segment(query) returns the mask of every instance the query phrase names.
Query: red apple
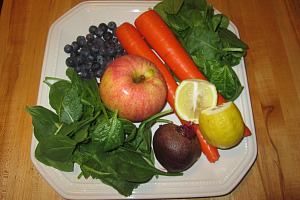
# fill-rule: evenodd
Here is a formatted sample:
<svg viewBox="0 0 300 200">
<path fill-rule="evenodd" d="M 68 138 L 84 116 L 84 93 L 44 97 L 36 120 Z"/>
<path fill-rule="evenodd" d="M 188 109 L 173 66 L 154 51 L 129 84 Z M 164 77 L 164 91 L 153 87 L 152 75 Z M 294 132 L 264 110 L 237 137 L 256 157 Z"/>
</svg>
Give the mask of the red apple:
<svg viewBox="0 0 300 200">
<path fill-rule="evenodd" d="M 127 119 L 134 122 L 139 122 L 144 120 L 161 111 L 165 105 L 167 93 L 167 86 L 162 74 L 156 66 L 152 62 L 145 58 L 137 55 L 127 55 L 120 57 L 111 62 L 105 71 L 101 79 L 99 90 L 102 101 L 107 107 L 113 111 L 118 110 L 119 117 Z"/>
</svg>

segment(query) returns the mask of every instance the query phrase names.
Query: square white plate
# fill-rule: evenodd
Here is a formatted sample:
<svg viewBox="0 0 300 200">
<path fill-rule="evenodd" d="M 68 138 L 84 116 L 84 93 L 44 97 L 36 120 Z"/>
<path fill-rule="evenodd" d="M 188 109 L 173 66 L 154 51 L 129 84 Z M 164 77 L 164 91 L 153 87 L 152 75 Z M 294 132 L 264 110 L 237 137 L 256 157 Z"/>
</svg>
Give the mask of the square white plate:
<svg viewBox="0 0 300 200">
<path fill-rule="evenodd" d="M 189 170 L 184 172 L 184 176 L 176 177 L 167 177 L 161 176 L 157 179 L 153 178 L 149 183 L 143 184 L 133 191 L 133 194 L 129 198 L 145 199 L 164 198 L 183 198 L 196 197 L 217 196 L 226 194 L 232 191 L 239 183 L 254 163 L 257 153 L 257 145 L 253 117 L 244 62 L 243 58 L 239 65 L 234 68 L 242 84 L 245 88 L 239 98 L 235 101 L 241 112 L 245 123 L 252 132 L 252 136 L 244 138 L 238 146 L 230 150 L 220 150 L 220 159 L 215 163 L 209 163 L 204 154 Z M 49 31 L 42 71 L 38 99 L 37 104 L 45 107 L 50 108 L 48 100 L 49 87 L 41 81 L 47 76 L 63 78 L 67 78 L 65 74 L 66 69 L 65 60 L 68 56 L 63 49 L 65 45 L 70 43 L 75 40 L 78 35 L 87 35 L 89 26 L 94 25 L 98 25 L 102 22 L 114 21 L 119 25 L 124 22 L 129 22 L 133 24 L 135 19 L 143 12 L 156 5 L 159 1 L 137 1 L 133 2 L 119 1 L 88 1 L 77 5 L 57 20 L 51 27 Z M 38 142 L 33 135 L 31 149 L 31 160 L 38 171 L 54 190 L 64 198 L 71 199 L 121 199 L 126 198 L 121 195 L 111 187 L 104 184 L 99 180 L 87 179 L 76 179 L 80 171 L 79 165 L 75 165 L 75 171 L 70 173 L 62 172 L 51 167 L 47 167 L 35 159 L 34 153 Z M 234 24 L 230 23 L 230 29 L 238 36 L 238 31 Z M 179 125 L 179 122 L 174 114 L 167 117 Z M 158 127 L 158 124 L 153 126 L 153 134 Z M 160 163 L 156 163 L 157 168 L 161 168 Z M 167 104 L 166 109 L 170 108 Z"/>
</svg>

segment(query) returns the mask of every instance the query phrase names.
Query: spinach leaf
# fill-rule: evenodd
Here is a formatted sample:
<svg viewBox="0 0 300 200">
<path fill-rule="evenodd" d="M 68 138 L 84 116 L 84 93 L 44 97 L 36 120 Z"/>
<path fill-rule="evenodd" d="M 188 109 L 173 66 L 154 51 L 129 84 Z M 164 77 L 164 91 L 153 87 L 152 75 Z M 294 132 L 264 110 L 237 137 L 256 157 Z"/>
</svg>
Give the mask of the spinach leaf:
<svg viewBox="0 0 300 200">
<path fill-rule="evenodd" d="M 147 139 L 146 137 L 146 140 L 144 139 L 136 150 L 136 152 L 140 153 L 143 157 L 150 165 L 155 166 L 155 159 L 154 152 L 153 148 L 149 147 L 149 143 L 151 146 L 152 141 L 152 137 L 151 139 Z M 144 132 L 144 135 L 146 132 L 147 136 L 152 136 L 152 133 L 150 129 L 146 129 Z M 130 148 L 129 150 L 131 150 Z"/>
<path fill-rule="evenodd" d="M 74 171 L 74 163 L 70 161 L 60 162 L 62 161 L 54 161 L 50 159 L 46 158 L 48 162 L 50 165 L 51 166 L 61 171 L 70 172 Z"/>
<path fill-rule="evenodd" d="M 213 26 L 213 30 L 216 31 L 217 31 L 218 28 L 222 28 L 227 29 L 227 26 L 228 28 L 230 22 L 227 16 L 223 14 L 217 14 L 215 15 L 214 15 L 211 21 Z"/>
<path fill-rule="evenodd" d="M 61 171 L 72 172 L 74 169 L 74 163 L 71 161 L 64 161 L 66 162 L 59 161 L 55 161 L 48 158 L 44 156 L 40 149 L 41 145 L 40 143 L 39 143 L 36 148 L 35 152 L 35 156 L 37 160 L 44 164 L 48 166 L 51 166 Z"/>
<path fill-rule="evenodd" d="M 34 135 L 39 142 L 42 138 L 55 134 L 59 127 L 60 127 L 60 123 L 57 115 L 53 112 L 41 106 L 34 106 L 32 107 L 26 106 L 26 110 L 32 117 L 32 121 L 34 128 Z"/>
<path fill-rule="evenodd" d="M 99 179 L 103 183 L 113 187 L 115 189 L 121 194 L 127 197 L 131 195 L 133 190 L 139 186 L 139 183 L 131 182 L 127 181 L 119 176 L 116 172 L 111 169 L 106 160 L 109 155 L 108 153 L 95 155 L 88 154 L 82 153 L 74 153 L 77 154 L 77 160 L 80 165 L 83 175 L 87 178 L 90 176 L 95 179 Z"/>
<path fill-rule="evenodd" d="M 186 37 L 185 38 L 185 45 L 187 49 L 188 52 L 196 64 L 196 65 L 200 66 L 204 66 L 205 62 L 208 60 L 219 60 L 222 56 L 224 53 L 222 50 L 222 44 L 220 38 L 219 38 L 217 33 L 213 32 L 207 25 L 202 25 L 204 26 L 197 26 L 190 28 L 188 33 Z"/>
<path fill-rule="evenodd" d="M 244 49 L 248 48 L 248 45 L 246 44 L 241 40 L 231 31 L 226 28 L 221 27 L 218 29 L 218 33 L 220 37 L 222 40 L 227 42 L 226 45 L 227 43 L 226 47 L 239 47 Z"/>
<path fill-rule="evenodd" d="M 81 101 L 83 104 L 83 113 L 80 119 L 80 121 L 87 121 L 91 118 L 96 114 L 95 111 L 96 113 L 94 106 L 92 105 L 88 102 L 88 104 L 85 104 L 85 102 Z"/>
<path fill-rule="evenodd" d="M 184 3 L 184 4 L 188 5 L 191 9 L 196 9 L 200 10 L 205 11 L 209 5 L 207 4 L 206 0 L 185 0 Z"/>
<path fill-rule="evenodd" d="M 100 95 L 98 89 L 98 85 L 96 79 L 94 78 L 90 80 L 83 81 L 76 71 L 72 68 L 68 68 L 66 72 L 66 74 L 69 78 L 71 80 L 71 84 L 72 86 L 77 92 L 80 96 L 81 100 L 81 103 L 92 108 L 89 108 L 88 107 L 89 111 L 98 112 L 100 110 L 101 106 L 101 102 Z M 86 112 L 87 111 L 83 112 L 86 113 Z M 92 112 L 90 113 L 93 114 Z"/>
<path fill-rule="evenodd" d="M 164 0 L 163 8 L 166 13 L 171 14 L 177 14 L 183 4 L 184 0 Z"/>
<path fill-rule="evenodd" d="M 192 25 L 190 28 L 198 26 L 202 26 L 200 27 L 207 25 L 206 22 L 206 12 L 204 11 L 196 10 L 193 10 L 189 11 L 189 17 L 190 15 L 189 21 L 191 21 Z"/>
<path fill-rule="evenodd" d="M 171 110 L 167 110 L 152 116 L 146 120 L 142 122 L 139 126 L 137 134 L 135 135 L 135 139 L 130 142 L 129 144 L 125 143 L 125 148 L 138 152 L 146 159 L 148 163 L 154 166 L 154 160 L 155 162 L 154 153 L 152 147 L 152 133 L 151 129 L 153 124 L 157 122 L 171 123 L 171 121 L 163 119 L 158 118 L 161 117 L 172 112 L 173 112 L 172 108 Z"/>
<path fill-rule="evenodd" d="M 123 195 L 126 197 L 130 196 L 131 195 L 133 190 L 137 188 L 140 184 L 135 182 L 130 182 L 125 180 L 115 173 L 108 174 L 107 173 L 103 174 L 99 177 L 92 174 L 93 179 L 95 177 L 100 179 L 103 183 L 113 187 L 115 189 L 122 195 Z"/>
<path fill-rule="evenodd" d="M 85 95 L 82 95 L 83 98 L 85 98 L 89 99 L 91 104 L 95 107 L 96 110 L 99 110 L 101 107 L 100 103 L 101 104 L 102 104 L 99 92 L 98 86 L 96 80 L 97 79 L 90 79 L 92 80 L 87 80 L 83 82 L 83 85 L 85 89 Z"/>
<path fill-rule="evenodd" d="M 45 158 L 55 161 L 67 162 L 71 160 L 71 156 L 75 148 L 76 144 L 77 143 L 69 138 L 69 137 L 61 135 L 51 135 L 49 136 L 41 139 L 40 143 L 39 141 L 40 147 L 39 151 L 40 149 L 41 154 L 45 156 Z"/>
<path fill-rule="evenodd" d="M 173 31 L 183 31 L 189 28 L 189 26 L 180 15 L 167 15 L 167 19 L 172 26 L 171 26 Z"/>
<path fill-rule="evenodd" d="M 123 127 L 123 130 L 126 135 L 129 135 L 136 132 L 137 130 L 137 129 L 136 125 L 132 122 L 126 119 L 122 118 L 118 118 L 118 119 L 121 123 Z"/>
<path fill-rule="evenodd" d="M 164 10 L 164 2 L 162 1 L 158 3 L 154 6 L 154 7 L 153 9 L 159 14 L 164 21 L 167 21 L 166 17 L 167 19 L 167 14 Z"/>
<path fill-rule="evenodd" d="M 104 152 L 112 150 L 123 144 L 125 138 L 123 130 L 122 123 L 118 120 L 117 115 L 117 111 L 111 119 L 110 118 L 110 122 L 108 125 L 105 120 L 102 120 L 102 122 L 98 124 L 96 128 L 92 134 L 92 142 L 96 145 L 98 146 L 98 151 L 100 152 Z"/>
<path fill-rule="evenodd" d="M 222 58 L 229 66 L 233 66 L 239 64 L 242 56 L 245 55 L 246 51 L 246 50 L 239 48 L 224 48 L 223 51 L 227 51 L 227 54 Z"/>
<path fill-rule="evenodd" d="M 161 171 L 149 164 L 142 156 L 142 155 L 136 152 L 128 150 L 124 151 L 122 151 L 113 155 L 113 156 L 109 157 L 109 166 L 121 177 L 126 180 L 132 182 L 137 182 L 141 183 L 149 181 L 155 175 L 175 176 L 182 175 L 181 173 L 169 173 Z"/>
<path fill-rule="evenodd" d="M 82 128 L 75 132 L 74 137 L 73 135 L 73 140 L 77 143 L 84 142 L 88 137 L 88 133 L 89 133 L 88 131 L 90 127 L 90 125 L 88 124 L 82 127 Z"/>
<path fill-rule="evenodd" d="M 79 95 L 80 94 L 82 95 L 80 96 L 85 96 L 85 90 L 82 79 L 81 78 L 78 74 L 74 69 L 75 68 L 67 68 L 66 73 L 67 77 L 71 80 L 71 84 L 73 88 L 75 88 Z"/>
<path fill-rule="evenodd" d="M 52 166 L 48 160 L 43 154 L 40 149 L 41 145 L 39 142 L 35 150 L 35 158 L 42 163 L 48 166 Z"/>
<path fill-rule="evenodd" d="M 83 106 L 82 106 L 80 98 L 78 94 L 74 88 L 71 88 L 65 95 L 65 97 L 61 103 L 61 108 L 59 114 L 61 123 L 62 122 L 64 122 L 69 124 L 79 120 L 82 115 L 83 111 Z"/>
<path fill-rule="evenodd" d="M 62 103 L 65 97 L 66 93 L 70 90 L 72 86 L 70 82 L 65 80 L 61 80 L 56 82 L 51 85 L 49 93 L 49 102 L 51 106 L 56 112 L 58 114 L 59 114 L 61 109 Z"/>
<path fill-rule="evenodd" d="M 49 94 L 49 102 L 52 108 L 55 109 L 57 114 L 58 114 L 60 122 L 64 122 L 68 124 L 78 120 L 81 117 L 82 113 L 82 105 L 80 101 L 80 98 L 77 92 L 72 86 L 70 82 L 63 80 L 55 82 L 55 83 L 51 86 Z"/>
<path fill-rule="evenodd" d="M 152 133 L 151 128 L 152 124 L 150 125 L 151 124 L 147 124 L 147 126 L 143 132 L 142 131 L 143 141 L 144 142 L 146 147 L 145 152 L 150 153 L 151 151 L 152 137 Z"/>
<path fill-rule="evenodd" d="M 222 94 L 224 98 L 229 99 L 227 100 L 232 101 L 235 99 L 239 96 L 243 89 L 236 74 L 231 67 L 230 67 L 226 65 L 221 68 L 218 69 L 213 72 L 210 78 L 210 81 L 215 84 L 218 88 L 219 93 L 221 93 Z M 235 90 L 228 90 L 228 88 L 238 88 Z"/>
<path fill-rule="evenodd" d="M 144 139 L 145 140 L 144 136 L 145 136 L 143 132 L 146 131 L 151 128 L 151 127 L 155 122 L 160 121 L 168 123 L 170 123 L 170 121 L 168 120 L 162 120 L 158 119 L 158 118 L 171 113 L 174 111 L 171 109 L 170 109 L 154 115 L 142 122 L 141 123 L 139 126 L 137 134 L 135 138 L 131 143 L 131 146 L 134 147 L 135 150 L 137 150 Z M 147 144 L 147 146 L 151 146 L 151 144 Z"/>
<path fill-rule="evenodd" d="M 95 108 L 95 112 L 102 111 L 105 117 L 106 122 L 109 123 L 108 114 L 108 110 L 102 102 L 101 99 L 99 92 L 99 90 L 97 82 L 95 78 L 92 78 L 94 79 L 84 81 L 83 84 L 86 92 L 85 92 L 88 99 L 90 98 L 91 99 L 90 102 L 93 106 Z"/>
<path fill-rule="evenodd" d="M 98 145 L 95 145 L 92 141 L 91 137 L 89 135 L 89 140 L 86 142 L 80 143 L 76 149 L 76 150 L 80 150 L 81 154 L 83 152 L 86 154 L 94 155 L 99 154 L 98 147 Z M 77 161 L 76 162 L 79 164 Z"/>
<path fill-rule="evenodd" d="M 61 123 L 54 135 L 62 135 L 67 136 L 72 133 L 72 132 L 78 128 L 78 122 L 75 122 L 71 124 L 63 123 Z"/>
</svg>

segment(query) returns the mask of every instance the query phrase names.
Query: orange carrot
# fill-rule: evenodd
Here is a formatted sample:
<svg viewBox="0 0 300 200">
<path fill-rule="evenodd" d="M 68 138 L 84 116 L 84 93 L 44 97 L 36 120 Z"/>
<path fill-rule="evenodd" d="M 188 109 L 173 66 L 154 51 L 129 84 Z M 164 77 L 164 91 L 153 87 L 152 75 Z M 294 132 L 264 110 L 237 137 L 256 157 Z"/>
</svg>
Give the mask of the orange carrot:
<svg viewBox="0 0 300 200">
<path fill-rule="evenodd" d="M 141 14 L 135 21 L 135 25 L 137 29 L 150 45 L 179 79 L 183 80 L 188 79 L 192 76 L 198 77 L 200 79 L 207 79 L 199 70 L 193 61 L 179 42 L 176 37 L 168 26 L 158 14 L 154 10 L 150 10 Z"/>
<path fill-rule="evenodd" d="M 194 78 L 207 80 L 206 78 L 198 68 L 185 50 L 175 36 L 172 31 L 160 16 L 154 10 L 150 10 L 141 14 L 135 21 L 135 25 L 137 29 L 140 33 L 163 60 L 180 80 L 190 79 Z M 227 101 L 219 94 L 218 97 L 218 105 L 219 105 Z M 245 124 L 244 136 L 248 136 L 252 134 L 249 129 Z"/>
<path fill-rule="evenodd" d="M 174 105 L 175 93 L 177 86 L 178 86 L 172 75 L 168 69 L 150 48 L 141 36 L 139 32 L 135 28 L 134 26 L 126 22 L 119 26 L 116 30 L 116 34 L 119 41 L 125 50 L 130 54 L 136 54 L 144 57 L 151 61 L 159 68 L 163 75 L 166 81 L 168 88 L 168 95 L 167 100 L 171 107 L 174 111 L 177 116 L 175 110 Z M 201 145 L 202 151 L 210 162 L 215 162 L 220 156 L 217 149 L 211 145 L 207 143 L 201 134 L 199 126 L 194 126 Z M 177 115 L 178 119 L 179 118 L 182 124 L 188 124 L 188 122 L 180 119 Z"/>
<path fill-rule="evenodd" d="M 200 141 L 201 146 L 205 146 L 207 148 L 202 148 L 202 152 L 206 155 L 210 155 L 211 156 L 206 156 L 209 162 L 213 163 L 218 160 L 220 156 L 218 151 L 217 148 L 216 148 L 208 143 L 204 138 L 202 134 L 198 125 L 196 124 L 194 124 L 194 127 L 197 135 Z"/>
<path fill-rule="evenodd" d="M 208 143 L 203 136 L 199 127 L 198 124 L 193 124 L 193 126 L 197 135 L 198 139 L 199 139 L 202 151 L 207 158 L 209 162 L 213 163 L 217 161 L 218 160 L 220 156 L 217 148 Z M 179 118 L 182 124 L 188 124 L 189 122 L 182 120 Z"/>
</svg>

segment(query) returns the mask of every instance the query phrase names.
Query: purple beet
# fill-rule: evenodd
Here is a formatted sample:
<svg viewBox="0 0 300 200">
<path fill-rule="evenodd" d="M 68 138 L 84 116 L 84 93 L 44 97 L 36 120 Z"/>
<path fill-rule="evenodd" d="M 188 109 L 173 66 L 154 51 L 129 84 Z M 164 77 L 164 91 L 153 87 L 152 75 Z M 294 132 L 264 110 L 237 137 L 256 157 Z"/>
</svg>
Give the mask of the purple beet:
<svg viewBox="0 0 300 200">
<path fill-rule="evenodd" d="M 198 159 L 201 154 L 201 147 L 198 139 L 195 132 L 194 128 L 190 125 L 183 125 L 179 126 L 174 124 L 166 124 L 160 126 L 156 131 L 154 135 L 153 142 L 153 147 L 156 158 L 163 167 L 169 172 L 173 172 L 175 173 L 184 171 L 191 167 Z"/>
</svg>

